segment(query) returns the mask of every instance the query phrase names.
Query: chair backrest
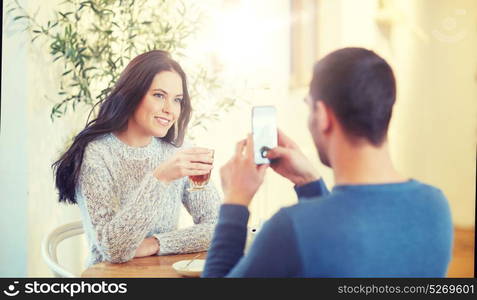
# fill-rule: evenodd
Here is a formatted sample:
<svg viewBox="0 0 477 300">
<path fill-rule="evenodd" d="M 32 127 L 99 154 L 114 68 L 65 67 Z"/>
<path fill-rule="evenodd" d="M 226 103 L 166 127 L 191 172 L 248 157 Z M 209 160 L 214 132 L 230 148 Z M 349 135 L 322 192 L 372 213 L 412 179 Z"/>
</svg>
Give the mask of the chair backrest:
<svg viewBox="0 0 477 300">
<path fill-rule="evenodd" d="M 67 238 L 81 234 L 84 232 L 81 221 L 76 221 L 71 223 L 65 224 L 58 227 L 53 230 L 43 239 L 41 249 L 42 257 L 43 259 L 52 271 L 56 277 L 79 277 L 68 271 L 62 266 L 58 263 L 57 252 L 57 247 L 59 243 Z"/>
</svg>

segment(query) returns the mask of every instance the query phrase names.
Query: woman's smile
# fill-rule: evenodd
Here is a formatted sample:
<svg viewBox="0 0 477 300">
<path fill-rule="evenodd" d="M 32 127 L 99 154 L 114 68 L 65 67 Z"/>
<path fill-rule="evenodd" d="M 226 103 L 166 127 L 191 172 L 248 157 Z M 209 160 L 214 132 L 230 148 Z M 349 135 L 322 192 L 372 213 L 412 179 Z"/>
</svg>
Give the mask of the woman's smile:
<svg viewBox="0 0 477 300">
<path fill-rule="evenodd" d="M 163 125 L 161 126 L 169 127 L 172 122 L 172 120 L 164 117 L 154 117 L 158 124 Z"/>
</svg>

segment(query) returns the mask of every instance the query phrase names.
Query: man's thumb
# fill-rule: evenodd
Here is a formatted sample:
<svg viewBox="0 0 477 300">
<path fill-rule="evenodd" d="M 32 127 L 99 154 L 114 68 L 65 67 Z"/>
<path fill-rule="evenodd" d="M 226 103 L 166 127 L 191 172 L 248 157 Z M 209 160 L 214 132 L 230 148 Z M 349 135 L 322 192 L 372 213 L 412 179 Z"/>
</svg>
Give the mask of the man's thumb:
<svg viewBox="0 0 477 300">
<path fill-rule="evenodd" d="M 282 147 L 278 147 L 271 149 L 267 151 L 267 155 L 266 157 L 270 159 L 277 159 L 282 157 L 285 156 L 286 152 L 286 149 Z"/>
</svg>

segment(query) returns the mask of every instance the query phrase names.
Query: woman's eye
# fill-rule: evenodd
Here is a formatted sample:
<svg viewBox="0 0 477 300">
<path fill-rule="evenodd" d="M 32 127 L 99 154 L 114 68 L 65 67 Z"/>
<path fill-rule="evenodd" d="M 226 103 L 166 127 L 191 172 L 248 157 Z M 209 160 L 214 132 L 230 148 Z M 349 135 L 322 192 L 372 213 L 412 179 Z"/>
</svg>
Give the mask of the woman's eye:
<svg viewBox="0 0 477 300">
<path fill-rule="evenodd" d="M 176 98 L 175 100 L 176 102 L 180 103 L 184 100 L 181 98 Z"/>
<path fill-rule="evenodd" d="M 159 93 L 155 93 L 157 94 L 154 94 L 154 96 L 162 99 L 164 98 L 164 95 Z"/>
</svg>

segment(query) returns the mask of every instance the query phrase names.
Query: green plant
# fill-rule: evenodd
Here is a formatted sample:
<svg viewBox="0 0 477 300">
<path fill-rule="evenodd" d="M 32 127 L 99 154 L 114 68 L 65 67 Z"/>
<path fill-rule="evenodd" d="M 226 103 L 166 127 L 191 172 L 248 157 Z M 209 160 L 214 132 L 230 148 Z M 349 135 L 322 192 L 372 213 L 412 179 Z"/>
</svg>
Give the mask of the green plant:
<svg viewBox="0 0 477 300">
<path fill-rule="evenodd" d="M 48 21 L 41 23 L 20 4 L 17 0 L 9 2 L 8 13 L 15 14 L 13 21 L 26 20 L 26 28 L 32 35 L 31 43 L 43 38 L 48 45 L 52 64 L 61 64 L 62 72 L 57 93 L 59 99 L 52 107 L 50 116 L 52 120 L 64 116 L 70 106 L 74 111 L 77 105 L 90 105 L 94 115 L 97 111 L 93 108 L 95 104 L 105 99 L 126 64 L 138 54 L 154 49 L 168 50 L 174 57 L 183 57 L 187 39 L 195 32 L 200 24 L 200 10 L 185 5 L 182 1 L 148 0 L 67 0 L 58 5 L 59 10 L 54 11 Z M 204 66 L 198 65 L 188 72 L 193 107 L 200 105 L 201 97 L 199 90 L 204 87 L 210 90 L 219 89 L 218 78 L 211 75 Z M 204 120 L 218 120 L 221 113 L 229 111 L 234 105 L 235 99 L 225 96 L 220 99 L 211 110 L 199 113 L 193 116 L 191 127 L 198 126 L 205 127 Z"/>
</svg>

